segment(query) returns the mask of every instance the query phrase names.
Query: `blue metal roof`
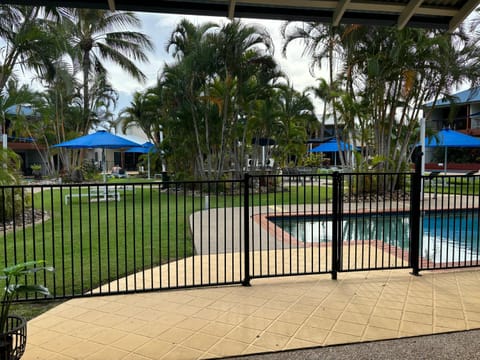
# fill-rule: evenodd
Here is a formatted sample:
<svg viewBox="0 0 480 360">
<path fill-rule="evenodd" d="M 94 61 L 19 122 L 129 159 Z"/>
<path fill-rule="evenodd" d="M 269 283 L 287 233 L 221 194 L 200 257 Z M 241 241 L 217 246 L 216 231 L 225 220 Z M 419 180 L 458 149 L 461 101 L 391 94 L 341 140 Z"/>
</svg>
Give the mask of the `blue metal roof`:
<svg viewBox="0 0 480 360">
<path fill-rule="evenodd" d="M 443 98 L 436 101 L 435 106 L 438 107 L 445 106 L 449 106 L 453 103 L 458 104 L 462 104 L 480 102 L 480 87 L 475 87 L 477 88 L 468 89 L 457 93 L 452 95 L 453 99 L 451 100 Z M 434 101 L 424 104 L 425 107 L 432 107 L 434 103 Z"/>
</svg>

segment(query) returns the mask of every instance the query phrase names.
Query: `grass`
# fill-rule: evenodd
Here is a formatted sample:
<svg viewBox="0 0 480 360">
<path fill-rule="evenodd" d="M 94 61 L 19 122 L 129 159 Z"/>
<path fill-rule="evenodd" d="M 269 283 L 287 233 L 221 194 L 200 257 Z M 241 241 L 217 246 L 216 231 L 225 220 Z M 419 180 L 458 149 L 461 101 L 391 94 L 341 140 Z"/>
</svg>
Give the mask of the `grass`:
<svg viewBox="0 0 480 360">
<path fill-rule="evenodd" d="M 434 193 L 439 193 L 447 195 L 474 195 L 480 193 L 480 182 L 478 181 L 478 177 L 464 177 L 439 177 L 434 179 L 430 181 L 426 181 L 424 191 Z"/>
</svg>

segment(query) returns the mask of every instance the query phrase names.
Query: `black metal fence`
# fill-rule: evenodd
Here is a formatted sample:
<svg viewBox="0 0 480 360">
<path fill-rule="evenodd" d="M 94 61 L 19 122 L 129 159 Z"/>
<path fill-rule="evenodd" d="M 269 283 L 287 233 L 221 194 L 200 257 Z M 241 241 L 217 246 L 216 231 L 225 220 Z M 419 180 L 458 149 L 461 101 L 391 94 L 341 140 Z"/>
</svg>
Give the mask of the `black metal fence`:
<svg viewBox="0 0 480 360">
<path fill-rule="evenodd" d="M 417 173 L 350 173 L 267 175 L 246 176 L 241 180 L 202 182 L 158 182 L 146 183 L 0 186 L 0 261 L 3 266 L 43 258 L 56 269 L 55 274 L 38 272 L 33 279 L 17 279 L 21 282 L 38 282 L 49 287 L 55 298 L 61 298 L 227 284 L 248 284 L 252 278 L 314 274 L 330 274 L 335 279 L 338 272 L 383 269 L 412 268 L 414 273 L 423 270 L 478 266 L 480 238 L 479 176 L 455 176 L 423 177 Z"/>
</svg>

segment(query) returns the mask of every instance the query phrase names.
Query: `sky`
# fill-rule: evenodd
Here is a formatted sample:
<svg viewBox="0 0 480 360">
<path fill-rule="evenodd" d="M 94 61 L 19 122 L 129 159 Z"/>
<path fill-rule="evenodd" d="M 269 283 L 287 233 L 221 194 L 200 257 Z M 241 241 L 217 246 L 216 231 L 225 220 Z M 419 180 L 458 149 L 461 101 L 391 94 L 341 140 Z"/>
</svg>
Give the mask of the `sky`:
<svg viewBox="0 0 480 360">
<path fill-rule="evenodd" d="M 139 68 L 144 72 L 148 80 L 143 85 L 136 81 L 118 67 L 114 65 L 109 66 L 110 80 L 113 86 L 118 92 L 120 97 L 117 106 L 116 113 L 128 106 L 134 92 L 143 90 L 155 84 L 164 64 L 173 62 L 172 56 L 165 51 L 165 46 L 174 28 L 181 19 L 186 18 L 197 25 L 209 21 L 220 23 L 229 21 L 225 18 L 200 16 L 189 16 L 138 12 L 137 14 L 142 22 L 142 28 L 138 30 L 150 36 L 155 47 L 154 53 L 149 54 L 150 63 L 138 63 Z M 242 19 L 245 23 L 254 24 L 266 28 L 273 40 L 275 49 L 274 55 L 282 71 L 286 73 L 291 83 L 298 91 L 302 91 L 309 86 L 315 86 L 317 82 L 309 71 L 309 58 L 302 56 L 303 48 L 299 43 L 290 44 L 285 58 L 281 53 L 283 42 L 280 30 L 282 21 L 268 20 Z M 315 76 L 327 76 L 318 72 Z"/>
</svg>

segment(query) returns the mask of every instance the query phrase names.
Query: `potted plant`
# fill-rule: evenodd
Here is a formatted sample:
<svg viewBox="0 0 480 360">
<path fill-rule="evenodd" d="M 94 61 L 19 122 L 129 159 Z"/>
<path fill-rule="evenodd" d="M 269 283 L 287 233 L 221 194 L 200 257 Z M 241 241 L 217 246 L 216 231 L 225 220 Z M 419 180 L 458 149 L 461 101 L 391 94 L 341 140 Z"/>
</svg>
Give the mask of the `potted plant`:
<svg viewBox="0 0 480 360">
<path fill-rule="evenodd" d="M 16 298 L 18 294 L 34 292 L 47 296 L 51 296 L 49 290 L 44 286 L 35 284 L 29 285 L 19 284 L 18 280 L 29 274 L 33 274 L 40 271 L 53 271 L 53 267 L 43 266 L 45 261 L 41 260 L 39 261 L 32 261 L 18 264 L 2 269 L 0 276 L 0 280 L 5 280 L 5 286 L 2 298 L 0 318 L 0 360 L 17 360 L 21 358 L 25 350 L 26 344 L 26 319 L 20 316 L 10 314 L 10 308 L 12 303 Z"/>
</svg>

